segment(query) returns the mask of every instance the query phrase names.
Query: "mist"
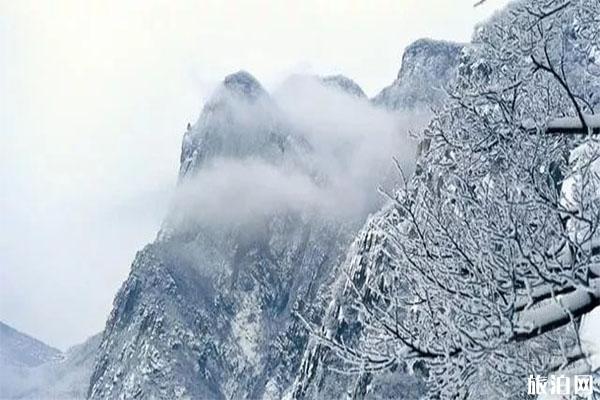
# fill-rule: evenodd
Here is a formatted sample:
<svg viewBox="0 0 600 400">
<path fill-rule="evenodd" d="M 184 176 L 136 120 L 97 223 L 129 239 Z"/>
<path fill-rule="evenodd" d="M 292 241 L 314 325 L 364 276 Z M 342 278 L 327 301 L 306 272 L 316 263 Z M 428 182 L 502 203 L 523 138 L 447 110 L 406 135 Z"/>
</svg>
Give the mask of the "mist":
<svg viewBox="0 0 600 400">
<path fill-rule="evenodd" d="M 398 160 L 406 175 L 412 172 L 416 154 L 416 141 L 410 137 L 410 132 L 422 129 L 430 117 L 426 112 L 392 112 L 373 106 L 368 99 L 355 96 L 335 87 L 326 86 L 315 76 L 294 75 L 273 91 L 273 95 L 254 103 L 228 100 L 228 119 L 218 121 L 228 126 L 224 135 L 235 144 L 229 143 L 224 146 L 236 148 L 233 152 L 208 159 L 191 178 L 182 180 L 174 195 L 172 210 L 179 222 L 215 225 L 246 224 L 273 214 L 287 211 L 316 213 L 322 217 L 354 222 L 364 220 L 367 214 L 378 209 L 385 199 L 378 191 L 378 187 L 393 188 L 400 176 L 393 161 Z M 253 146 L 263 151 L 271 127 L 276 127 L 284 137 L 295 139 L 291 143 L 299 144 L 280 156 L 252 152 Z M 207 122 L 200 117 L 199 127 Z M 204 118 L 220 118 L 212 114 Z M 223 93 L 217 91 L 217 96 L 223 97 Z"/>
<path fill-rule="evenodd" d="M 225 75 L 245 67 L 273 90 L 291 73 L 345 74 L 358 81 L 370 97 L 395 80 L 404 48 L 417 38 L 428 37 L 464 42 L 470 38 L 473 26 L 507 1 L 488 2 L 474 9 L 470 0 L 457 4 L 439 0 L 400 2 L 262 2 L 248 1 L 229 8 L 216 1 L 176 1 L 119 2 L 43 1 L 22 0 L 0 2 L 0 96 L 0 226 L 0 319 L 25 332 L 63 349 L 103 329 L 114 295 L 128 274 L 135 252 L 153 239 L 165 214 L 175 181 L 182 135 L 187 123 L 196 119 L 203 102 Z M 305 202 L 315 203 L 312 193 Z M 373 190 L 363 192 L 372 197 Z"/>
</svg>

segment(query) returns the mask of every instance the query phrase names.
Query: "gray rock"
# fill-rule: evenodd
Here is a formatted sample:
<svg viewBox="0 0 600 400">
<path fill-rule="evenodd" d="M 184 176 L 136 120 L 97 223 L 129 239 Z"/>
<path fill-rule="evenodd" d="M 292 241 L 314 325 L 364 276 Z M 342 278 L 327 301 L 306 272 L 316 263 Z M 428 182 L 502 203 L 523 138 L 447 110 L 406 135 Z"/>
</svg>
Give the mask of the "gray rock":
<svg viewBox="0 0 600 400">
<path fill-rule="evenodd" d="M 372 99 L 374 104 L 392 110 L 410 110 L 420 108 L 427 108 L 440 105 L 446 97 L 445 89 L 456 77 L 464 45 L 450 42 L 427 39 L 420 39 L 408 46 L 403 55 L 401 68 L 395 81 Z"/>
</svg>

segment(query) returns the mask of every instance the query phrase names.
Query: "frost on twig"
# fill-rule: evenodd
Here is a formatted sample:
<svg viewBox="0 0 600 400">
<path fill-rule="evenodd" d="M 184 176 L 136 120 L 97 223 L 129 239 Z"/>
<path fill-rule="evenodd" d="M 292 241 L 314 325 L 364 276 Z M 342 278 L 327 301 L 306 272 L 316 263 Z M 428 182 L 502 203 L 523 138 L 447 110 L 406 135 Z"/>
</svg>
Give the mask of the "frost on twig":
<svg viewBox="0 0 600 400">
<path fill-rule="evenodd" d="M 358 370 L 375 371 L 382 366 L 423 361 L 428 372 L 431 398 L 480 398 L 521 396 L 523 377 L 573 366 L 586 368 L 587 353 L 582 350 L 578 329 L 583 317 L 600 303 L 599 273 L 600 257 L 600 145 L 595 135 L 600 127 L 598 118 L 600 78 L 589 69 L 590 54 L 598 54 L 600 2 L 589 0 L 540 2 L 529 0 L 515 3 L 476 32 L 473 45 L 465 51 L 459 75 L 449 102 L 438 111 L 426 130 L 416 173 L 394 194 L 388 193 L 391 204 L 358 245 L 373 246 L 368 237 L 377 237 L 378 250 L 371 259 L 360 258 L 345 264 L 343 300 L 334 300 L 339 314 L 347 312 L 361 325 L 351 343 L 332 336 L 320 337 L 321 342 Z"/>
</svg>

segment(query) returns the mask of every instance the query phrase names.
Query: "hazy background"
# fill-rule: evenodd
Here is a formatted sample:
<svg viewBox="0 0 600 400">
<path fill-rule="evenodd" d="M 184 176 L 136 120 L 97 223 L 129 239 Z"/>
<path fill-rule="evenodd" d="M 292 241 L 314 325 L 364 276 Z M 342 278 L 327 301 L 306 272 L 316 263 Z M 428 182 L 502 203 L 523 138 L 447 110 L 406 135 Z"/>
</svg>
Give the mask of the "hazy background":
<svg viewBox="0 0 600 400">
<path fill-rule="evenodd" d="M 135 252 L 155 236 L 176 178 L 181 140 L 187 122 L 195 122 L 205 98 L 225 75 L 243 68 L 255 75 L 270 90 L 293 72 L 327 74 L 342 73 L 356 80 L 371 97 L 395 79 L 404 47 L 420 36 L 467 42 L 475 24 L 507 1 L 491 0 L 474 10 L 474 0 L 316 1 L 291 2 L 243 1 L 238 2 L 208 1 L 0 1 L 0 319 L 63 350 L 102 329 L 115 293 L 127 274 Z"/>
</svg>

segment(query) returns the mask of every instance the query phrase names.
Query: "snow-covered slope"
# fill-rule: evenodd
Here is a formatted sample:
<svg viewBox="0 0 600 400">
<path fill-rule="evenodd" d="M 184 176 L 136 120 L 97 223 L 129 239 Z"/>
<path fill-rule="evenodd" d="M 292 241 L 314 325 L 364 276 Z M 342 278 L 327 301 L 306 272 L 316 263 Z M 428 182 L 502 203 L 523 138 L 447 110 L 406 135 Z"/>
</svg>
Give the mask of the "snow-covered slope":
<svg viewBox="0 0 600 400">
<path fill-rule="evenodd" d="M 0 322 L 0 365 L 4 366 L 25 367 L 34 367 L 52 360 L 60 359 L 62 355 L 60 351 L 47 345 L 40 341 L 30 336 L 16 330 L 4 323 Z"/>
<path fill-rule="evenodd" d="M 294 383 L 286 393 L 287 399 L 347 398 L 394 399 L 418 399 L 425 393 L 423 379 L 419 372 L 409 373 L 402 364 L 392 366 L 388 372 L 374 374 L 367 372 L 344 374 L 335 371 L 347 371 L 358 366 L 345 363 L 328 346 L 317 340 L 312 339 L 308 345 L 298 374 Z M 343 342 L 350 346 L 356 345 L 363 335 L 363 327 L 354 307 L 349 306 L 349 299 L 356 297 L 356 289 L 369 301 L 376 301 L 365 288 L 372 282 L 378 279 L 379 271 L 388 267 L 388 245 L 385 233 L 385 225 L 391 221 L 397 221 L 400 217 L 395 207 L 385 207 L 381 211 L 373 215 L 359 233 L 350 248 L 340 271 L 346 271 L 347 275 L 338 275 L 332 287 L 327 310 L 320 326 L 313 327 L 322 337 Z M 349 277 L 352 281 L 352 286 L 348 282 Z"/>
<path fill-rule="evenodd" d="M 5 399 L 85 399 L 88 386 L 100 340 L 100 335 L 95 335 L 79 345 L 74 346 L 63 353 L 11 328 L 5 324 L 1 324 L 0 348 L 2 349 L 2 358 L 0 362 L 0 398 Z"/>
<path fill-rule="evenodd" d="M 282 154 L 291 147 L 289 134 L 283 131 L 280 114 L 272 99 L 257 80 L 247 72 L 241 71 L 225 78 L 222 84 L 205 105 L 197 123 L 186 132 L 183 139 L 181 155 L 180 177 L 199 172 L 205 163 L 217 157 L 233 158 L 260 157 L 274 162 L 281 158 Z"/>
<path fill-rule="evenodd" d="M 403 365 L 397 365 L 385 374 L 373 374 L 366 372 L 354 375 L 340 374 L 335 370 L 348 370 L 348 365 L 342 365 L 340 360 L 327 346 L 316 340 L 311 340 L 304 355 L 301 367 L 293 386 L 285 393 L 290 398 L 352 398 L 391 399 L 400 397 L 404 399 L 418 399 L 424 394 L 424 383 L 419 373 L 409 374 Z M 446 42 L 423 39 L 415 42 L 406 49 L 397 80 L 371 100 L 378 106 L 397 111 L 427 112 L 430 107 L 440 105 L 446 95 L 442 88 L 454 78 L 457 72 L 463 45 Z M 378 269 L 387 267 L 386 244 L 383 225 L 399 218 L 395 209 L 386 207 L 371 217 L 355 239 L 340 270 L 347 271 L 356 289 L 361 290 L 371 279 L 377 279 Z M 363 333 L 363 327 L 352 308 L 347 306 L 348 298 L 355 296 L 355 288 L 348 284 L 347 276 L 337 276 L 328 298 L 327 311 L 320 325 L 315 327 L 324 337 L 339 339 L 350 345 L 360 340 Z"/>
<path fill-rule="evenodd" d="M 321 361 L 321 376 L 315 382 L 306 376 L 314 346 L 308 347 L 308 333 L 297 314 L 314 321 L 325 317 L 341 321 L 328 306 L 339 293 L 329 289 L 339 279 L 337 270 L 346 258 L 347 249 L 366 216 L 363 212 L 337 215 L 343 201 L 354 202 L 353 185 L 334 190 L 335 208 L 322 208 L 323 195 L 339 176 L 354 174 L 370 184 L 368 199 L 377 182 L 355 161 L 383 154 L 386 162 L 380 176 L 389 170 L 391 155 L 372 147 L 381 131 L 389 130 L 400 135 L 394 115 L 370 105 L 359 86 L 344 76 L 294 81 L 290 86 L 301 84 L 304 95 L 313 93 L 321 101 L 332 88 L 336 94 L 333 105 L 322 104 L 283 93 L 275 101 L 252 75 L 242 71 L 227 77 L 204 107 L 198 120 L 184 135 L 178 188 L 173 207 L 156 240 L 137 254 L 129 276 L 116 297 L 103 337 L 89 388 L 90 398 L 282 398 L 296 382 L 295 395 L 307 396 L 345 392 L 355 384 L 355 379 L 338 379 Z M 346 129 L 363 128 L 342 140 L 327 138 L 323 126 L 335 131 L 346 128 L 341 120 L 314 116 L 326 106 L 335 111 L 349 102 L 351 112 L 369 114 Z M 380 382 L 385 394 L 393 387 L 413 386 L 411 393 L 420 391 L 411 378 L 402 373 L 387 382 Z M 337 388 L 335 393 L 307 387 L 320 379 Z M 251 181 L 257 170 L 266 171 L 266 181 Z M 355 244 L 352 255 L 371 252 Z M 310 207 L 297 207 L 298 198 L 307 200 Z M 276 202 L 272 197 L 283 190 L 284 196 Z M 396 141 L 378 143 L 388 148 Z M 402 94 L 393 90 L 388 99 Z M 326 90 L 311 87 L 316 82 Z M 361 157 L 345 157 L 357 152 Z M 369 202 L 371 211 L 379 207 Z M 446 62 L 444 57 L 432 61 Z M 266 188 L 268 196 L 260 196 Z"/>
<path fill-rule="evenodd" d="M 347 93 L 355 96 L 359 98 L 366 98 L 365 94 L 359 85 L 351 79 L 345 76 L 339 74 L 337 75 L 326 76 L 321 78 L 323 83 L 327 86 Z"/>
<path fill-rule="evenodd" d="M 190 205 L 176 202 L 157 240 L 138 253 L 129 276 L 115 299 L 114 308 L 107 323 L 89 393 L 91 398 L 137 397 L 160 398 L 278 398 L 292 382 L 307 340 L 307 334 L 293 313 L 297 308 L 312 313 L 321 286 L 331 275 L 332 270 L 341 260 L 352 233 L 359 225 L 332 219 L 309 210 L 281 208 L 246 219 L 229 220 L 225 215 L 216 224 L 195 206 Z M 223 165 L 217 163 L 251 162 L 304 175 L 307 180 L 317 179 L 301 155 L 311 150 L 304 139 L 288 128 L 276 105 L 255 79 L 244 71 L 226 78 L 212 99 L 206 104 L 198 121 L 185 134 L 181 158 L 180 187 L 209 191 L 216 189 L 213 184 L 195 185 L 213 181 L 204 179 L 206 172 Z M 232 207 L 245 207 L 243 196 Z"/>
<path fill-rule="evenodd" d="M 388 254 L 395 254 L 389 248 L 388 240 L 403 240 L 388 234 L 392 226 L 399 226 L 404 219 L 398 210 L 393 207 L 385 208 L 371 218 L 352 245 L 343 267 L 348 276 L 340 276 L 333 287 L 326 315 L 319 321 L 310 321 L 320 340 L 311 339 L 303 359 L 300 371 L 294 384 L 286 394 L 288 398 L 327 398 L 412 399 L 421 398 L 425 392 L 423 364 L 412 365 L 412 374 L 403 363 L 403 350 L 396 349 L 367 353 L 368 347 L 356 344 L 369 342 L 363 338 L 367 336 L 383 350 L 396 339 L 392 334 L 378 335 L 388 327 L 366 333 L 367 328 L 357 310 L 356 302 L 365 305 L 362 316 L 369 315 L 367 309 L 384 311 L 379 315 L 389 313 L 401 322 L 404 318 L 390 310 L 398 312 L 398 308 L 390 307 L 396 294 L 407 288 L 393 272 L 401 267 L 388 258 Z M 425 40 L 416 42 L 408 48 L 403 58 L 402 68 L 395 83 L 383 91 L 373 100 L 375 104 L 396 110 L 403 110 L 430 105 L 438 106 L 445 96 L 442 88 L 456 75 L 459 65 L 467 54 L 463 53 L 461 45 Z M 452 389 L 445 393 L 447 383 L 441 383 L 442 393 L 431 393 L 432 398 L 445 397 L 491 398 L 490 393 L 499 398 L 515 398 L 511 393 L 502 391 L 498 385 L 482 397 L 477 395 L 486 391 L 486 383 L 494 381 L 478 371 L 471 374 L 477 377 L 469 388 L 467 379 L 461 377 L 457 383 L 458 390 L 449 395 Z M 466 376 L 466 368 L 461 365 L 443 365 L 442 376 L 457 371 Z M 450 145 L 441 149 L 453 153 L 453 147 L 462 148 L 468 155 L 471 147 L 455 145 L 458 142 L 443 137 Z M 448 164 L 440 163 L 450 167 L 445 171 L 450 175 L 454 175 L 455 165 L 460 164 L 459 158 L 453 154 Z M 574 129 L 574 120 L 562 119 L 558 125 Z M 371 374 L 364 368 L 382 368 L 393 372 Z M 435 169 L 431 169 L 421 160 L 426 176 L 436 176 Z M 494 357 L 490 369 L 496 371 L 498 363 L 505 363 Z M 466 63 L 460 66 L 461 73 L 477 64 Z M 356 375 L 347 375 L 336 371 L 348 372 L 351 368 L 361 372 Z M 348 349 L 334 354 L 336 346 L 348 345 Z M 420 335 L 419 329 L 410 329 L 408 335 Z M 563 302 L 554 309 L 565 313 Z M 478 364 L 483 358 L 478 353 L 473 362 Z M 465 169 L 469 171 L 471 177 L 471 163 L 466 163 Z M 436 268 L 425 261 L 423 268 Z M 543 317 L 556 318 L 557 314 L 549 313 Z M 426 282 L 423 291 L 429 294 L 429 288 Z M 549 123 L 550 128 L 557 129 L 557 124 Z M 475 256 L 481 251 L 477 246 L 474 251 Z M 536 308 L 532 313 L 539 315 L 540 309 Z M 389 289 L 390 281 L 394 281 L 393 289 Z M 429 241 L 437 246 L 440 240 Z M 516 385 L 517 390 L 521 393 L 522 386 Z M 385 326 L 385 320 L 380 321 L 381 326 Z M 365 362 L 366 357 L 372 357 L 369 362 Z M 436 379 L 431 379 L 430 384 L 435 384 Z M 413 202 L 414 191 L 409 198 Z M 460 127 L 470 134 L 471 130 Z M 432 215 L 431 211 L 423 219 Z M 478 49 L 476 45 L 469 49 Z M 589 59 L 585 65 L 589 68 Z M 351 299 L 357 299 L 353 305 Z M 421 320 L 414 325 L 421 325 Z M 352 351 L 361 353 L 353 355 Z M 573 67 L 567 64 L 565 68 Z"/>
<path fill-rule="evenodd" d="M 422 108 L 427 109 L 433 106 L 439 106 L 446 96 L 445 89 L 456 76 L 459 63 L 464 45 L 450 42 L 427 39 L 421 39 L 414 42 L 406 48 L 402 58 L 402 64 L 396 80 L 389 86 L 385 88 L 376 96 L 372 100 L 374 104 L 393 110 L 406 110 Z"/>
</svg>

